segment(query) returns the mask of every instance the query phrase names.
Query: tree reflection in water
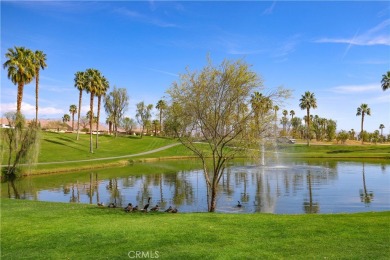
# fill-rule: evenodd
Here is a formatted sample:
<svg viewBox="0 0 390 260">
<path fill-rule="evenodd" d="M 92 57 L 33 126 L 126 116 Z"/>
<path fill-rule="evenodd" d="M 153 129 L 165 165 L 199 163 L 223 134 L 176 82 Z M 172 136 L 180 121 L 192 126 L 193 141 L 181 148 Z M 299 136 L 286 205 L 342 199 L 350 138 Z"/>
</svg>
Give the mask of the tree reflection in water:
<svg viewBox="0 0 390 260">
<path fill-rule="evenodd" d="M 365 171 L 365 165 L 363 161 L 362 171 L 363 175 L 363 189 L 361 189 L 359 190 L 361 202 L 364 202 L 367 207 L 369 203 L 370 204 L 373 199 L 374 195 L 372 191 L 368 191 L 366 186 Z"/>
<path fill-rule="evenodd" d="M 294 164 L 284 167 L 259 167 L 246 163 L 241 162 L 226 169 L 219 186 L 217 206 L 217 211 L 232 212 L 301 213 L 354 212 L 372 210 L 390 210 L 388 198 L 388 184 L 390 180 L 390 170 L 386 163 L 374 163 L 328 162 L 321 164 Z M 106 206 L 110 203 L 116 203 L 118 207 L 131 203 L 142 207 L 146 204 L 148 197 L 152 198 L 150 204 L 154 206 L 158 204 L 162 210 L 172 206 L 177 208 L 182 212 L 207 211 L 207 186 L 201 169 L 173 171 L 161 169 L 157 166 L 147 174 L 124 172 L 129 168 L 99 170 L 71 175 L 62 175 L 63 179 L 53 176 L 46 176 L 30 177 L 12 182 L 2 183 L 2 197 L 78 203 L 89 203 L 96 204 L 102 201 Z M 359 187 L 359 196 L 356 192 L 356 188 L 352 189 L 343 187 Z M 236 207 L 238 200 L 242 203 L 241 209 Z M 371 189 L 375 190 L 375 202 L 374 193 Z"/>
<path fill-rule="evenodd" d="M 308 202 L 306 198 L 303 204 L 304 206 L 304 211 L 307 213 L 319 213 L 319 205 L 317 202 L 313 202 L 312 183 L 311 175 L 310 170 L 308 170 L 307 175 L 307 180 L 309 195 L 309 200 Z"/>
</svg>

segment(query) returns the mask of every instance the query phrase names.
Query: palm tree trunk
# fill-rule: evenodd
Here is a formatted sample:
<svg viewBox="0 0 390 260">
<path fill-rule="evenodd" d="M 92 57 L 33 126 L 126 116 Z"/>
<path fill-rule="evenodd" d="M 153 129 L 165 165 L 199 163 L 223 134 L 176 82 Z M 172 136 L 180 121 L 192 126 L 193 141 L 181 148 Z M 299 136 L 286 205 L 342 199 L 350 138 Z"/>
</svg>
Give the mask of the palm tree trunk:
<svg viewBox="0 0 390 260">
<path fill-rule="evenodd" d="M 162 125 L 162 109 L 160 109 L 160 123 L 159 121 L 160 125 L 160 136 L 162 132 L 163 132 Z M 156 133 L 155 134 L 156 136 Z"/>
<path fill-rule="evenodd" d="M 90 153 L 93 153 L 93 141 L 92 134 L 93 128 L 92 130 L 93 126 L 93 106 L 94 98 L 94 94 L 95 93 L 91 92 L 90 99 Z"/>
<path fill-rule="evenodd" d="M 21 112 L 21 105 L 23 97 L 23 92 L 24 84 L 20 82 L 18 83 L 17 96 L 17 113 L 20 114 Z"/>
<path fill-rule="evenodd" d="M 98 144 L 99 128 L 99 122 L 100 114 L 101 100 L 101 96 L 98 96 L 98 108 L 97 115 L 96 130 L 97 131 L 96 138 L 96 144 L 95 148 L 97 149 L 98 148 Z"/>
<path fill-rule="evenodd" d="M 310 115 L 309 108 L 307 108 L 307 146 L 310 146 Z"/>
<path fill-rule="evenodd" d="M 37 69 L 36 72 L 36 119 L 35 121 L 37 122 L 35 122 L 38 126 L 38 97 L 39 93 L 38 95 L 39 91 L 39 69 Z"/>
<path fill-rule="evenodd" d="M 362 112 L 361 128 L 361 135 L 360 133 L 361 140 L 362 145 L 364 143 L 363 132 L 363 128 L 364 116 L 364 112 Z"/>
<path fill-rule="evenodd" d="M 82 97 L 82 90 L 80 90 L 79 99 L 78 115 L 77 131 L 77 136 L 76 140 L 79 140 L 79 136 L 80 120 L 81 107 Z"/>
<path fill-rule="evenodd" d="M 74 112 L 72 112 L 72 131 L 74 131 Z"/>
</svg>

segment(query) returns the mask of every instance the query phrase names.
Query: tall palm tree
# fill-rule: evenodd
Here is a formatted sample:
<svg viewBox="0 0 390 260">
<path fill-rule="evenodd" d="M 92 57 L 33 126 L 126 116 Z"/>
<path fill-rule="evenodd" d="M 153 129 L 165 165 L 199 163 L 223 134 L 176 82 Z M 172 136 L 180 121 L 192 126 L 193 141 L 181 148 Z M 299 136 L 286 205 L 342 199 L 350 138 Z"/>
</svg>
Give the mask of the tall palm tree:
<svg viewBox="0 0 390 260">
<path fill-rule="evenodd" d="M 7 76 L 17 87 L 17 113 L 21 113 L 21 106 L 23 97 L 23 93 L 24 85 L 29 83 L 34 79 L 35 73 L 33 62 L 33 52 L 25 47 L 13 47 L 15 49 L 9 48 L 5 56 L 8 60 L 3 64 L 4 69 L 8 68 L 8 72 Z"/>
<path fill-rule="evenodd" d="M 43 70 L 46 66 L 47 68 L 46 59 L 46 54 L 41 51 L 38 50 L 34 52 L 33 58 L 33 62 L 35 70 L 36 88 L 36 117 L 35 122 L 38 123 L 38 101 L 39 85 L 39 81 L 40 69 L 42 69 Z"/>
<path fill-rule="evenodd" d="M 156 109 L 160 110 L 159 111 L 159 121 L 160 129 L 160 133 L 163 132 L 162 119 L 163 115 L 163 111 L 167 109 L 167 105 L 165 101 L 161 99 L 161 100 L 158 101 L 156 106 Z"/>
<path fill-rule="evenodd" d="M 77 111 L 77 106 L 73 104 L 71 106 L 70 104 L 69 112 L 71 113 L 72 117 L 72 131 L 74 131 L 74 114 L 77 113 L 78 109 Z"/>
<path fill-rule="evenodd" d="M 281 120 L 281 122 L 283 126 L 283 131 L 284 133 L 282 134 L 287 135 L 287 131 L 288 117 L 287 119 L 288 112 L 287 110 L 283 110 L 282 112 L 283 116 Z"/>
<path fill-rule="evenodd" d="M 258 128 L 259 126 L 259 117 L 261 110 L 261 104 L 262 100 L 264 97 L 262 94 L 256 91 L 251 95 L 251 99 L 250 101 L 252 108 L 254 116 L 255 122 L 255 127 Z"/>
<path fill-rule="evenodd" d="M 387 71 L 387 73 L 383 75 L 382 74 L 382 78 L 381 82 L 383 91 L 384 91 L 390 88 L 390 71 Z"/>
<path fill-rule="evenodd" d="M 306 109 L 307 113 L 307 137 L 306 135 L 307 141 L 307 145 L 310 146 L 310 109 L 313 108 L 313 109 L 317 108 L 317 101 L 313 93 L 306 91 L 304 95 L 303 94 L 300 100 L 300 104 L 299 105 L 302 110 Z"/>
<path fill-rule="evenodd" d="M 98 109 L 97 114 L 96 129 L 97 133 L 96 138 L 96 144 L 95 148 L 97 149 L 98 148 L 98 144 L 99 126 L 100 114 L 101 104 L 101 100 L 102 96 L 104 97 L 109 87 L 109 83 L 107 79 L 103 76 L 101 76 L 97 89 L 96 95 L 98 98 Z"/>
<path fill-rule="evenodd" d="M 152 125 L 154 129 L 154 136 L 158 135 L 157 134 L 157 130 L 159 126 L 159 120 L 153 120 L 152 123 Z M 161 128 L 160 131 L 161 133 Z"/>
<path fill-rule="evenodd" d="M 371 116 L 371 111 L 367 104 L 361 104 L 361 106 L 357 108 L 357 112 L 356 116 L 361 116 L 361 132 L 360 136 L 363 144 L 364 141 L 363 134 L 364 116 L 367 115 Z"/>
<path fill-rule="evenodd" d="M 86 87 L 85 82 L 85 72 L 83 72 L 79 71 L 75 73 L 74 84 L 74 85 L 79 91 L 79 100 L 78 113 L 77 132 L 77 138 L 75 139 L 79 140 L 80 124 L 80 118 L 82 99 L 82 95 L 83 89 L 84 91 Z"/>
<path fill-rule="evenodd" d="M 384 124 L 380 124 L 379 128 L 381 131 L 381 135 L 383 138 L 383 129 L 385 128 Z"/>
<path fill-rule="evenodd" d="M 90 153 L 93 153 L 93 143 L 92 139 L 93 123 L 94 116 L 93 109 L 94 98 L 96 94 L 97 92 L 98 94 L 100 87 L 101 89 L 102 81 L 102 77 L 101 72 L 95 69 L 87 69 L 85 73 L 85 84 L 87 93 L 90 93 L 90 119 L 89 117 L 90 123 Z"/>
</svg>

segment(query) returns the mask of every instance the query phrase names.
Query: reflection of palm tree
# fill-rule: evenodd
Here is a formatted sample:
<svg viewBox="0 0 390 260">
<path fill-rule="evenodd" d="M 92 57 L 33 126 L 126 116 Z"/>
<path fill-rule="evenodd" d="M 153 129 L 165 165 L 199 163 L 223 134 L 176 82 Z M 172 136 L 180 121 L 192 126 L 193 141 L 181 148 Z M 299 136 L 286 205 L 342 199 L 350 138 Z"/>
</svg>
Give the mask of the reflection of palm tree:
<svg viewBox="0 0 390 260">
<path fill-rule="evenodd" d="M 372 203 L 371 202 L 374 196 L 373 192 L 371 192 L 367 191 L 365 177 L 365 173 L 364 162 L 363 165 L 363 189 L 360 189 L 360 194 L 361 202 L 363 202 L 366 204 Z"/>
<path fill-rule="evenodd" d="M 98 174 L 97 172 L 95 175 L 95 183 L 96 193 L 96 197 L 97 203 L 100 203 L 99 190 Z"/>
<path fill-rule="evenodd" d="M 307 213 L 319 213 L 319 204 L 313 202 L 312 189 L 311 176 L 310 171 L 308 171 L 307 178 L 308 185 L 309 191 L 309 201 L 304 201 L 304 211 Z"/>
<path fill-rule="evenodd" d="M 109 179 L 109 183 L 106 187 L 106 188 L 110 193 L 111 197 L 110 201 L 112 202 L 112 199 L 116 205 L 122 205 L 120 198 L 121 198 L 120 192 L 118 188 L 118 181 L 115 177 L 114 179 Z M 120 201 L 118 202 L 117 203 L 117 198 Z"/>
<path fill-rule="evenodd" d="M 161 173 L 159 176 L 159 181 L 160 197 L 160 207 L 161 207 L 165 208 L 166 204 L 166 202 L 163 196 L 163 184 L 162 179 L 163 181 L 163 176 Z"/>
<path fill-rule="evenodd" d="M 74 184 L 72 184 L 72 194 L 71 192 L 70 202 L 79 202 L 78 199 L 78 193 L 79 195 L 78 190 L 78 184 L 77 187 L 77 195 L 76 197 L 75 191 Z"/>
<path fill-rule="evenodd" d="M 244 189 L 244 191 L 245 192 L 241 193 L 241 201 L 244 202 L 248 202 L 249 200 L 249 194 L 247 192 L 247 180 L 246 176 L 247 177 L 246 173 L 241 173 L 241 177 L 243 177 Z"/>
</svg>

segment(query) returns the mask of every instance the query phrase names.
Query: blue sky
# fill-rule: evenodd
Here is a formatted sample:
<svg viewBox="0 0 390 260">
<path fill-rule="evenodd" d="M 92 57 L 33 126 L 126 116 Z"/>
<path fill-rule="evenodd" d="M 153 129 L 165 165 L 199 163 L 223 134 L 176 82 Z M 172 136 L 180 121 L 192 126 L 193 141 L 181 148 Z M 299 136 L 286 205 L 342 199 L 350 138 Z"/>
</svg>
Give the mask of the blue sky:
<svg viewBox="0 0 390 260">
<path fill-rule="evenodd" d="M 47 68 L 41 72 L 39 106 L 41 118 L 61 118 L 68 111 L 71 104 L 78 104 L 78 93 L 73 82 L 75 72 L 93 68 L 100 70 L 113 86 L 127 88 L 130 98 L 130 104 L 127 116 L 134 118 L 135 104 L 141 101 L 154 104 L 165 95 L 166 91 L 185 69 L 195 70 L 204 67 L 208 53 L 215 64 L 219 64 L 223 59 L 245 59 L 262 78 L 266 89 L 271 90 L 281 86 L 294 91 L 292 97 L 280 109 L 294 110 L 300 118 L 306 114 L 299 107 L 299 100 L 305 91 L 315 92 L 318 108 L 310 112 L 315 115 L 336 120 L 339 129 L 360 131 L 360 117 L 355 116 L 357 107 L 364 102 L 370 106 L 372 115 L 365 118 L 365 130 L 376 131 L 381 123 L 385 125 L 384 133 L 390 133 L 390 91 L 382 91 L 380 84 L 382 74 L 390 69 L 390 3 L 386 1 L 366 1 L 327 2 L 307 1 L 296 2 L 286 1 L 239 2 L 205 1 L 194 2 L 184 1 L 120 1 L 116 2 L 104 1 L 1 1 L 1 62 L 4 63 L 6 50 L 15 46 L 23 46 L 32 50 L 41 50 L 47 54 Z M 16 87 L 7 77 L 6 70 L 1 70 L 1 113 L 16 109 Z M 25 85 L 22 112 L 32 119 L 35 114 L 35 84 Z M 82 115 L 89 110 L 89 99 L 84 93 Z M 105 121 L 106 116 L 103 112 L 101 120 Z"/>
</svg>

